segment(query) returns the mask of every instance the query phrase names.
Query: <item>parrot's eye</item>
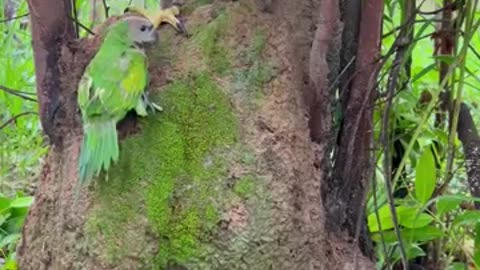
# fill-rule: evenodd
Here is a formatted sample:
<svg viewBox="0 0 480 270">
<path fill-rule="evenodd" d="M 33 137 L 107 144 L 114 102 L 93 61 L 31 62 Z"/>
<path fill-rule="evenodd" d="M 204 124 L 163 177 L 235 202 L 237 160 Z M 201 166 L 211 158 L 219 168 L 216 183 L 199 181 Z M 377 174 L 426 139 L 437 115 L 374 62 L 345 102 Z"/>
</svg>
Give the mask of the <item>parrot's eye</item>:
<svg viewBox="0 0 480 270">
<path fill-rule="evenodd" d="M 145 25 L 143 25 L 140 27 L 140 31 L 144 32 L 147 28 L 147 26 Z"/>
</svg>

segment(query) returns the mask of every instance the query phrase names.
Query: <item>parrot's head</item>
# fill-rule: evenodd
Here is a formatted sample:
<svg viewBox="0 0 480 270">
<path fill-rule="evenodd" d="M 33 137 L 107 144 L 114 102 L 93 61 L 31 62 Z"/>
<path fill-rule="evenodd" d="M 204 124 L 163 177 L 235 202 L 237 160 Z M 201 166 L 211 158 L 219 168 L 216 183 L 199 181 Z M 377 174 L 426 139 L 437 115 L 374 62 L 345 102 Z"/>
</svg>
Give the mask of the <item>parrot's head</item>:
<svg viewBox="0 0 480 270">
<path fill-rule="evenodd" d="M 152 24 L 148 19 L 142 17 L 134 16 L 130 16 L 132 17 L 127 17 L 123 19 L 128 25 L 128 33 L 129 39 L 133 41 L 137 46 L 142 46 L 157 42 L 158 36 L 156 30 Z"/>
</svg>

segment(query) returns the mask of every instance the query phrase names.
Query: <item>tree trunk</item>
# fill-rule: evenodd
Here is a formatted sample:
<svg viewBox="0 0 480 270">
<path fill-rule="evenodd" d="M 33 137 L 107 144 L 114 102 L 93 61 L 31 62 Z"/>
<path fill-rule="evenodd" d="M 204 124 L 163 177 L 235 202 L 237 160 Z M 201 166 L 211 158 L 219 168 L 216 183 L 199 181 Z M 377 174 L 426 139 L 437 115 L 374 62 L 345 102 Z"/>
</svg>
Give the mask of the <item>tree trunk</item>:
<svg viewBox="0 0 480 270">
<path fill-rule="evenodd" d="M 75 98 L 75 89 L 82 72 L 98 44 L 98 39 L 63 43 L 53 68 L 59 73 L 51 73 L 60 83 L 44 88 L 37 69 L 37 78 L 45 129 L 50 131 L 53 144 L 46 160 L 34 203 L 27 218 L 18 255 L 20 270 L 54 269 L 253 269 L 374 269 L 374 263 L 360 253 L 358 244 L 326 225 L 326 212 L 322 203 L 321 186 L 327 175 L 324 166 L 328 145 L 311 141 L 303 91 L 305 78 L 311 76 L 310 50 L 314 34 L 312 27 L 319 19 L 319 1 L 273 1 L 272 14 L 264 14 L 254 10 L 254 1 L 225 2 L 219 1 L 199 7 L 186 17 L 193 36 L 188 39 L 174 34 L 171 29 L 161 29 L 161 43 L 149 53 L 151 82 L 150 88 L 165 111 L 142 119 L 130 116 L 119 127 L 122 139 L 120 161 L 105 175 L 89 187 L 77 187 L 77 160 L 82 133 Z M 52 99 L 41 99 L 51 95 L 47 88 L 59 96 L 58 114 L 51 114 Z M 348 220 L 364 218 L 364 213 L 351 208 Z M 363 57 L 358 66 L 368 69 L 374 60 Z M 34 0 L 30 0 L 31 12 L 38 10 Z M 367 86 L 354 83 L 357 88 L 367 92 Z M 364 81 L 370 81 L 370 74 L 366 72 Z M 367 134 L 360 143 L 369 143 Z M 338 0 L 329 3 L 338 7 Z M 364 193 L 355 196 L 361 201 Z M 370 133 L 362 128 L 360 134 Z"/>
</svg>

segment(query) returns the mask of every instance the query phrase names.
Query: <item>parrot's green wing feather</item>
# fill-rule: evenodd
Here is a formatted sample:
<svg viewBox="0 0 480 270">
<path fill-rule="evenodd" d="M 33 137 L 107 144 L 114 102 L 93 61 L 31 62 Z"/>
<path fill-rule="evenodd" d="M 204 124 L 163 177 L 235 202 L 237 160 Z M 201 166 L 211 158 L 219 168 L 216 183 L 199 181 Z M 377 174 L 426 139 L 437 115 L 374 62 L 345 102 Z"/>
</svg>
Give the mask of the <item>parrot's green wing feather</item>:
<svg viewBox="0 0 480 270">
<path fill-rule="evenodd" d="M 145 55 L 136 51 L 132 51 L 130 54 L 130 63 L 128 67 L 128 71 L 125 77 L 120 84 L 121 89 L 129 96 L 134 96 L 136 97 L 143 94 L 148 84 L 148 73 L 146 59 Z M 147 116 L 146 106 L 142 99 L 140 98 L 134 108 L 137 114 L 141 116 Z"/>
<path fill-rule="evenodd" d="M 78 103 L 80 108 L 83 109 L 87 106 L 90 99 L 90 92 L 93 82 L 92 77 L 89 76 L 88 72 L 87 72 L 82 76 L 78 89 Z"/>
<path fill-rule="evenodd" d="M 128 56 L 130 61 L 124 78 L 120 84 L 121 89 L 128 95 L 138 96 L 143 93 L 147 85 L 147 79 L 148 73 L 147 69 L 146 58 L 144 54 L 135 50 L 130 50 L 126 55 Z"/>
</svg>

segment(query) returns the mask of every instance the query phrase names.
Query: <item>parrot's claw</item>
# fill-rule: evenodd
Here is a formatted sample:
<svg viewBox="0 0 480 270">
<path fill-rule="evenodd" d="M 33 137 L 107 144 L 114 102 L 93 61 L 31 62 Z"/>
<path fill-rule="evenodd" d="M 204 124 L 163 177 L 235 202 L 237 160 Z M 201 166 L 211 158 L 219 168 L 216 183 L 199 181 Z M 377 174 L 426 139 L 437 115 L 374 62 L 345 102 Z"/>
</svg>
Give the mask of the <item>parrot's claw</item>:
<svg viewBox="0 0 480 270">
<path fill-rule="evenodd" d="M 153 102 L 152 101 L 149 105 L 152 110 L 155 111 L 155 110 L 161 112 L 163 111 L 163 108 L 159 105 Z"/>
<path fill-rule="evenodd" d="M 149 100 L 148 96 L 149 95 L 145 94 L 143 96 L 143 103 L 150 109 L 154 112 L 156 111 L 160 111 L 159 112 L 163 111 L 163 108 L 159 105 Z"/>
</svg>

